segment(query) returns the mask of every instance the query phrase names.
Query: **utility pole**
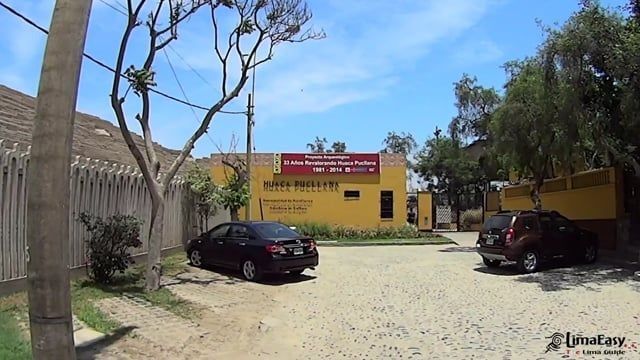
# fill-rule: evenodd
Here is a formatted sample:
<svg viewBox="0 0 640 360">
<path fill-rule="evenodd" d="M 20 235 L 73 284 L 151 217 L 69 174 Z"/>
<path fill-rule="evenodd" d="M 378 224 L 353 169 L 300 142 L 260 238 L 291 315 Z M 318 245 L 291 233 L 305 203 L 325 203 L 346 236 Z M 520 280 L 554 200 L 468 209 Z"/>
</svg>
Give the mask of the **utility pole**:
<svg viewBox="0 0 640 360">
<path fill-rule="evenodd" d="M 250 94 L 248 94 L 247 119 L 247 134 L 246 155 L 246 159 L 248 186 L 249 200 L 245 208 L 245 220 L 250 221 L 252 218 L 251 212 L 252 194 L 252 179 L 251 174 L 252 152 L 252 129 L 254 125 L 253 114 L 254 116 L 255 92 L 255 81 L 256 59 L 254 56 L 252 72 L 252 89 Z"/>
<path fill-rule="evenodd" d="M 30 329 L 33 359 L 75 359 L 71 306 L 69 264 L 69 229 L 70 171 L 73 129 L 81 64 L 92 0 L 56 0 L 41 70 L 33 132 L 28 182 L 27 219 L 27 267 Z"/>
<path fill-rule="evenodd" d="M 252 181 L 251 174 L 252 152 L 252 146 L 251 141 L 253 122 L 253 110 L 252 93 L 248 93 L 247 118 L 247 131 L 246 154 L 246 170 L 248 186 L 249 199 L 245 207 L 245 220 L 250 221 L 251 219 L 251 206 L 252 198 L 251 200 Z"/>
</svg>

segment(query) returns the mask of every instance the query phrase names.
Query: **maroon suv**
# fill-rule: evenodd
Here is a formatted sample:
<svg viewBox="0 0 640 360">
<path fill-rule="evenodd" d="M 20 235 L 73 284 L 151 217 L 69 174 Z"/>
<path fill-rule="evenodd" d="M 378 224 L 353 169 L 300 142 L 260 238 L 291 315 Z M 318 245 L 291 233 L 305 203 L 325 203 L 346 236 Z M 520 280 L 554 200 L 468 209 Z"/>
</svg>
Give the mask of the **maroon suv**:
<svg viewBox="0 0 640 360">
<path fill-rule="evenodd" d="M 598 241 L 596 234 L 577 226 L 570 220 L 555 211 L 529 211 L 501 211 L 487 219 L 479 236 L 476 244 L 476 248 L 484 263 L 489 267 L 497 267 L 504 261 L 515 261 L 520 272 L 529 273 L 537 271 L 541 262 L 561 257 L 575 259 L 587 263 L 592 263 L 597 259 Z"/>
</svg>

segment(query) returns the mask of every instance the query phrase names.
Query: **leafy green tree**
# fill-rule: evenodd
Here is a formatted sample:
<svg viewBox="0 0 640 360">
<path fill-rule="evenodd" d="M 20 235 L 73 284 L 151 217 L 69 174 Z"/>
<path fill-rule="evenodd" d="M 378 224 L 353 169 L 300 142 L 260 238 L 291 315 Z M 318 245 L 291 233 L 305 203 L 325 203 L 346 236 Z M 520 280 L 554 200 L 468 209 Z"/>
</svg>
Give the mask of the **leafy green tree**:
<svg viewBox="0 0 640 360">
<path fill-rule="evenodd" d="M 321 138 L 316 136 L 315 140 L 311 143 L 307 143 L 307 148 L 314 153 L 343 153 L 347 151 L 347 146 L 345 142 L 338 141 L 334 141 L 330 147 L 327 146 L 328 142 L 325 137 Z"/>
<path fill-rule="evenodd" d="M 426 181 L 430 190 L 436 192 L 446 192 L 450 194 L 450 198 L 453 199 L 453 195 L 464 188 L 470 186 L 474 187 L 481 183 L 481 174 L 477 162 L 471 159 L 458 140 L 448 136 L 441 135 L 437 128 L 433 137 L 427 140 L 425 144 L 420 150 L 415 157 L 416 162 L 413 169 Z"/>
<path fill-rule="evenodd" d="M 506 156 L 509 165 L 520 174 L 531 176 L 534 182 L 530 196 L 536 209 L 541 209 L 540 190 L 545 179 L 550 173 L 554 160 L 558 159 L 557 154 L 562 152 L 567 143 L 562 140 L 563 128 L 562 114 L 558 110 L 559 90 L 561 86 L 545 77 L 544 61 L 538 58 L 532 58 L 519 63 L 513 63 L 508 66 L 507 71 L 511 76 L 507 82 L 505 98 L 503 103 L 496 111 L 490 124 L 490 133 L 495 151 Z"/>
<path fill-rule="evenodd" d="M 232 156 L 226 155 L 222 161 L 223 164 L 232 170 L 232 172 L 225 172 L 225 183 L 221 185 L 214 185 L 213 197 L 215 202 L 223 207 L 230 212 L 230 217 L 232 221 L 238 221 L 239 217 L 238 210 L 249 203 L 250 199 L 248 175 L 246 169 L 246 162 L 242 159 L 236 156 Z"/>
<path fill-rule="evenodd" d="M 493 180 L 505 177 L 501 158 L 492 151 L 489 127 L 493 114 L 502 102 L 502 96 L 493 88 L 487 88 L 478 84 L 477 78 L 464 73 L 462 78 L 454 84 L 454 91 L 456 102 L 457 113 L 450 122 L 448 131 L 451 137 L 471 146 L 481 148 L 480 154 L 476 158 L 485 177 Z"/>
<path fill-rule="evenodd" d="M 200 217 L 200 228 L 201 232 L 208 230 L 208 221 L 209 217 L 215 215 L 217 211 L 217 188 L 212 178 L 210 171 L 196 164 L 189 169 L 186 175 L 186 182 L 189 184 L 190 188 L 196 196 L 196 208 L 197 212 Z"/>
<path fill-rule="evenodd" d="M 403 132 L 399 134 L 394 131 L 388 132 L 387 136 L 383 141 L 384 148 L 379 152 L 384 153 L 390 153 L 405 154 L 406 157 L 413 152 L 418 146 L 416 141 L 412 134 Z"/>
<path fill-rule="evenodd" d="M 347 150 L 346 142 L 336 141 L 332 144 L 331 148 L 331 152 L 332 151 L 335 153 L 345 153 Z"/>
<path fill-rule="evenodd" d="M 311 152 L 316 153 L 326 153 L 327 151 L 327 139 L 323 137 L 323 138 L 316 136 L 315 140 L 311 143 L 308 143 L 307 146 Z"/>
<path fill-rule="evenodd" d="M 497 91 L 493 88 L 486 88 L 477 84 L 477 78 L 464 73 L 462 77 L 458 82 L 454 83 L 454 90 L 456 98 L 456 107 L 458 111 L 457 115 L 453 118 L 449 126 L 449 132 L 452 137 L 467 142 L 470 138 L 474 140 L 488 140 L 488 129 L 492 114 L 501 103 L 501 98 Z"/>
<path fill-rule="evenodd" d="M 583 1 L 583 5 L 559 30 L 547 29 L 548 35 L 543 50 L 558 73 L 569 85 L 565 97 L 570 107 L 566 107 L 567 118 L 572 120 L 575 138 L 570 140 L 580 145 L 583 159 L 588 168 L 611 164 L 612 160 L 629 165 L 634 171 L 636 176 L 640 176 L 640 141 L 636 135 L 640 130 L 640 120 L 637 115 L 640 110 L 640 39 L 640 26 L 639 1 L 630 1 L 627 14 L 601 6 L 597 1 Z"/>
<path fill-rule="evenodd" d="M 227 178 L 223 185 L 215 185 L 214 198 L 217 203 L 230 211 L 230 216 L 232 221 L 238 221 L 239 219 L 238 210 L 247 204 L 250 199 L 249 188 L 248 182 L 241 180 L 239 176 L 235 173 L 231 173 Z"/>
<path fill-rule="evenodd" d="M 394 131 L 388 132 L 387 136 L 382 143 L 385 147 L 379 153 L 389 153 L 404 154 L 406 159 L 408 184 L 410 184 L 415 175 L 413 168 L 413 164 L 409 156 L 411 154 L 418 148 L 418 144 L 412 134 L 403 132 L 399 134 Z"/>
</svg>

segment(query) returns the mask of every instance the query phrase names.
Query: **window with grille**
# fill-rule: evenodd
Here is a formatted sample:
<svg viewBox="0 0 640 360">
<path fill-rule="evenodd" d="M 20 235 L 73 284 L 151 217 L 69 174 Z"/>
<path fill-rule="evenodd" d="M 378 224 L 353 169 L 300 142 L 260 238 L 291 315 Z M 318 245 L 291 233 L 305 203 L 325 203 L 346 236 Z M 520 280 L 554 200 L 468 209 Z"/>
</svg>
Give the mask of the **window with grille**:
<svg viewBox="0 0 640 360">
<path fill-rule="evenodd" d="M 380 219 L 393 219 L 393 191 L 381 191 L 380 196 Z"/>
</svg>

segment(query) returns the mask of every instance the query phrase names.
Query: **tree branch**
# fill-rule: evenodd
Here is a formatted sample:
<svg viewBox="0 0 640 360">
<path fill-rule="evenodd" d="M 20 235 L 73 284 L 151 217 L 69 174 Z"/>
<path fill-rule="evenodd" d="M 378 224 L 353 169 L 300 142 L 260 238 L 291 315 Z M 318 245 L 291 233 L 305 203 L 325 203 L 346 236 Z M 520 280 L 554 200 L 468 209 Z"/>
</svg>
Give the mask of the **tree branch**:
<svg viewBox="0 0 640 360">
<path fill-rule="evenodd" d="M 640 163 L 632 156 L 628 154 L 624 154 L 617 149 L 616 147 L 605 140 L 603 143 L 609 152 L 611 152 L 614 157 L 619 161 L 628 163 L 634 170 L 636 177 L 640 176 Z"/>
<path fill-rule="evenodd" d="M 168 27 L 161 30 L 157 32 L 157 35 L 160 36 L 169 31 L 172 32 L 171 36 L 177 38 L 177 25 L 186 19 L 193 14 L 200 8 L 208 4 L 212 4 L 212 0 L 206 0 L 204 1 L 193 1 L 191 6 L 188 11 L 183 14 L 178 16 L 174 19 L 172 18 L 172 14 L 170 14 L 170 24 Z M 175 9 L 171 9 L 172 12 Z"/>
<path fill-rule="evenodd" d="M 299 33 L 312 16 L 303 0 L 272 0 L 232 1 L 227 4 L 223 1 L 209 2 L 212 8 L 211 15 L 214 32 L 214 43 L 216 53 L 222 64 L 222 96 L 207 112 L 198 128 L 186 142 L 178 157 L 174 161 L 170 167 L 163 181 L 163 187 L 168 184 L 193 148 L 196 141 L 207 131 L 213 118 L 225 105 L 238 96 L 248 79 L 247 75 L 249 70 L 271 59 L 274 47 L 282 42 L 301 42 L 311 39 L 323 38 L 325 33 L 319 33 L 309 30 Z M 216 10 L 220 4 L 235 9 L 239 17 L 238 22 L 234 29 L 229 32 L 228 45 L 225 53 L 220 49 L 219 24 L 216 18 Z M 240 64 L 240 78 L 231 91 L 227 91 L 227 86 L 229 66 L 229 53 L 234 50 L 238 53 Z M 257 27 L 258 33 L 246 60 L 243 55 L 241 40 L 244 35 L 251 35 Z M 269 43 L 269 52 L 266 58 L 256 61 L 257 54 L 260 47 L 267 39 Z M 265 13 L 265 21 L 259 25 L 258 12 Z M 201 3 L 193 7 L 200 7 Z"/>
<path fill-rule="evenodd" d="M 129 6 L 128 10 L 129 14 L 128 24 L 122 37 L 115 67 L 113 85 L 110 98 L 112 107 L 114 111 L 125 142 L 130 150 L 140 169 L 144 178 L 148 185 L 152 198 L 156 198 L 158 194 L 156 189 L 152 185 L 156 183 L 140 150 L 135 143 L 126 122 L 126 117 L 122 105 L 124 102 L 124 98 L 119 98 L 119 88 L 124 59 L 127 49 L 129 39 L 133 30 L 138 24 L 138 16 L 146 0 L 141 0 L 135 10 L 132 9 L 131 0 L 128 1 Z"/>
<path fill-rule="evenodd" d="M 221 110 L 225 105 L 239 95 L 239 92 L 246 83 L 248 79 L 246 75 L 246 68 L 239 81 L 232 91 L 225 97 L 220 100 L 208 111 L 199 127 L 186 142 L 178 157 L 175 159 L 165 177 L 163 182 L 163 186 L 167 186 L 181 165 L 190 153 L 193 148 L 195 143 L 207 130 L 215 114 Z"/>
</svg>

